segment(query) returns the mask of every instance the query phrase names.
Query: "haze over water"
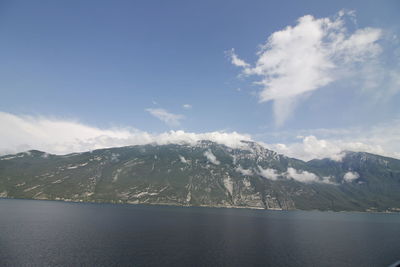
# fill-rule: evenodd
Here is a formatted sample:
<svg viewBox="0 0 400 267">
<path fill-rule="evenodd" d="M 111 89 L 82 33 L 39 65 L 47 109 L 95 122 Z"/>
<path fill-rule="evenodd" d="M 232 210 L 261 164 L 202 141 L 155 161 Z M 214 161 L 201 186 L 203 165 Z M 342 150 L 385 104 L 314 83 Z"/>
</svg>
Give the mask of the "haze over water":
<svg viewBox="0 0 400 267">
<path fill-rule="evenodd" d="M 386 266 L 400 259 L 400 214 L 346 213 L 307 211 L 274 211 L 237 209 L 193 208 L 154 206 L 70 203 L 50 201 L 22 200 L 0 199 L 0 266 L 43 266 L 52 265 L 77 266 L 81 265 L 104 266 L 126 265 L 135 266 L 208 266 L 212 265 L 235 266 Z"/>
</svg>

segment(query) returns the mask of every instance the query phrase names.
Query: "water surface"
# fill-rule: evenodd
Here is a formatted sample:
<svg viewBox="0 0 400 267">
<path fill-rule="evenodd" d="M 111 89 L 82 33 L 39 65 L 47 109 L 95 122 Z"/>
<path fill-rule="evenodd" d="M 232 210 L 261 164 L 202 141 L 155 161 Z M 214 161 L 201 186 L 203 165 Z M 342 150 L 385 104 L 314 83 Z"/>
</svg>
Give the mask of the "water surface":
<svg viewBox="0 0 400 267">
<path fill-rule="evenodd" d="M 156 206 L 71 203 L 52 201 L 22 200 L 0 199 L 0 266 L 46 266 L 50 265 L 85 266 L 208 266 L 381 266 L 387 266 L 400 259 L 400 214 L 344 213 L 309 211 L 272 211 L 239 209 L 193 208 Z"/>
</svg>

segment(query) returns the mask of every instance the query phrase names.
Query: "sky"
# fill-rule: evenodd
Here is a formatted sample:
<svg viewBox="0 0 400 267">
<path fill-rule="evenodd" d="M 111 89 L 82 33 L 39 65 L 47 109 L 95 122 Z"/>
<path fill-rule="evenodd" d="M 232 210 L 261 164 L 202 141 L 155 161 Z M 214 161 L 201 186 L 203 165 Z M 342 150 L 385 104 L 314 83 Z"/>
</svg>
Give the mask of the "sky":
<svg viewBox="0 0 400 267">
<path fill-rule="evenodd" d="M 255 140 L 280 153 L 305 160 L 328 157 L 339 159 L 342 150 L 363 151 L 400 158 L 400 30 L 399 1 L 219 1 L 37 1 L 1 0 L 0 8 L 0 154 L 14 153 L 32 149 L 39 149 L 50 153 L 63 154 L 106 147 L 143 144 L 155 142 L 160 144 L 186 142 L 208 139 L 232 146 L 240 145 L 240 140 Z"/>
</svg>

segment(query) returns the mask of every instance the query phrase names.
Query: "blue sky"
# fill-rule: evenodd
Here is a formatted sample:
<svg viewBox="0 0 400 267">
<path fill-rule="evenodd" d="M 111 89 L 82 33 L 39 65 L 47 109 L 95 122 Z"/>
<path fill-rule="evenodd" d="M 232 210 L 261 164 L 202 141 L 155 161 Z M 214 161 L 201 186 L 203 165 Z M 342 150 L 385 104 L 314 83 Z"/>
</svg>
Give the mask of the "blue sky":
<svg viewBox="0 0 400 267">
<path fill-rule="evenodd" d="M 250 135 L 252 139 L 264 142 L 280 152 L 301 157 L 305 153 L 306 137 L 314 138 L 321 147 L 321 140 L 340 149 L 351 148 L 396 156 L 400 155 L 400 147 L 393 148 L 400 125 L 400 77 L 400 16 L 400 2 L 394 1 L 243 1 L 0 1 L 0 109 L 8 136 L 3 132 L 0 150 L 7 151 L 38 147 L 61 153 L 71 151 L 52 149 L 51 144 L 43 147 L 44 139 L 31 144 L 29 129 L 9 120 L 20 120 L 46 132 L 47 128 L 40 128 L 43 120 L 55 122 L 70 122 L 104 131 L 115 131 L 133 129 L 152 134 L 161 134 L 174 129 L 192 133 L 223 132 L 236 132 Z M 278 42 L 264 50 L 266 58 L 260 61 L 261 48 L 274 33 L 304 25 L 298 20 L 307 15 L 312 15 L 312 24 L 325 23 L 322 27 L 331 27 L 321 20 L 342 21 L 343 25 L 331 31 L 336 33 L 345 30 L 345 40 L 363 39 L 366 43 L 342 42 L 344 49 L 330 48 L 333 52 L 325 51 L 320 55 L 330 59 L 335 66 L 320 70 L 301 87 L 299 78 L 308 76 L 305 70 L 296 74 L 284 72 L 293 61 L 289 57 L 298 55 L 297 46 L 289 46 Z M 273 72 L 273 66 L 259 72 L 256 68 L 257 62 L 268 65 L 272 56 L 284 48 L 291 49 L 280 62 L 283 69 L 277 76 L 288 76 L 291 86 L 286 88 Z M 271 83 L 277 86 L 278 95 L 263 101 L 261 94 L 273 89 Z M 300 93 L 282 100 L 280 93 L 300 89 Z M 247 66 L 239 66 L 232 61 L 233 56 Z M 321 64 L 325 58 L 317 58 L 309 64 Z M 14 132 L 27 131 L 17 141 Z M 327 41 L 321 47 L 331 45 L 333 41 Z M 80 135 L 66 138 L 80 139 Z M 73 147 L 79 150 L 91 147 Z M 359 142 L 364 146 L 351 146 Z M 345 15 L 339 19 L 341 10 Z M 287 146 L 283 150 L 279 143 Z M 268 80 L 263 85 L 258 82 Z"/>
</svg>

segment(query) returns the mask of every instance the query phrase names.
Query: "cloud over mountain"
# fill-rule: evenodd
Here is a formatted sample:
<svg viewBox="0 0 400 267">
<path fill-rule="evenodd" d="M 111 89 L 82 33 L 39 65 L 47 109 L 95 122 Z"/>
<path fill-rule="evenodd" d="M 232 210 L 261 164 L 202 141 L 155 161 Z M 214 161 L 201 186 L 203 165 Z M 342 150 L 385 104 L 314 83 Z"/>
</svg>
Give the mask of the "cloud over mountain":
<svg viewBox="0 0 400 267">
<path fill-rule="evenodd" d="M 215 165 L 219 165 L 220 164 L 220 160 L 219 162 L 216 157 L 212 152 L 211 150 L 208 150 L 204 152 L 204 156 L 206 157 L 208 161 Z"/>
<path fill-rule="evenodd" d="M 81 123 L 75 120 L 58 119 L 39 116 L 16 115 L 0 111 L 0 123 L 2 127 L 0 134 L 0 154 L 13 153 L 36 149 L 55 154 L 63 154 L 87 151 L 96 149 L 132 145 L 155 144 L 195 144 L 201 140 L 208 140 L 234 148 L 243 147 L 242 140 L 249 141 L 256 140 L 251 135 L 234 132 L 215 131 L 201 133 L 187 132 L 179 130 L 160 133 L 150 133 L 139 129 L 126 127 L 102 129 Z M 367 130 L 363 128 L 320 130 L 306 132 L 300 139 L 293 141 L 270 143 L 261 143 L 266 147 L 277 152 L 288 156 L 306 160 L 329 157 L 336 160 L 341 160 L 342 150 L 362 151 L 400 158 L 400 121 L 394 121 L 389 123 L 378 125 Z M 284 132 L 279 134 L 283 136 Z"/>
<path fill-rule="evenodd" d="M 367 152 L 396 158 L 400 158 L 400 120 L 390 120 L 373 126 L 365 127 L 334 128 L 330 129 L 312 129 L 296 131 L 290 133 L 277 131 L 275 134 L 286 140 L 281 140 L 280 142 L 265 144 L 270 149 L 289 156 L 305 160 L 328 158 L 335 160 L 340 161 L 343 155 L 342 151 L 350 151 Z M 268 139 L 268 136 L 264 136 L 264 138 Z M 283 137 L 287 135 L 292 137 Z"/>
<path fill-rule="evenodd" d="M 2 131 L 0 131 L 0 154 L 14 153 L 34 149 L 42 150 L 50 153 L 61 154 L 86 151 L 96 149 L 120 146 L 150 144 L 152 143 L 163 144 L 174 143 L 178 144 L 183 143 L 194 144 L 200 140 L 209 140 L 232 147 L 237 147 L 242 145 L 240 140 L 251 140 L 251 136 L 244 134 L 240 134 L 236 132 L 225 132 L 219 131 L 200 133 L 193 133 L 182 131 L 172 131 L 155 134 L 133 128 L 116 128 L 102 129 L 95 127 L 86 125 L 74 120 L 57 119 L 38 116 L 18 116 L 10 113 L 0 112 L 0 123 L 2 126 Z"/>
</svg>

